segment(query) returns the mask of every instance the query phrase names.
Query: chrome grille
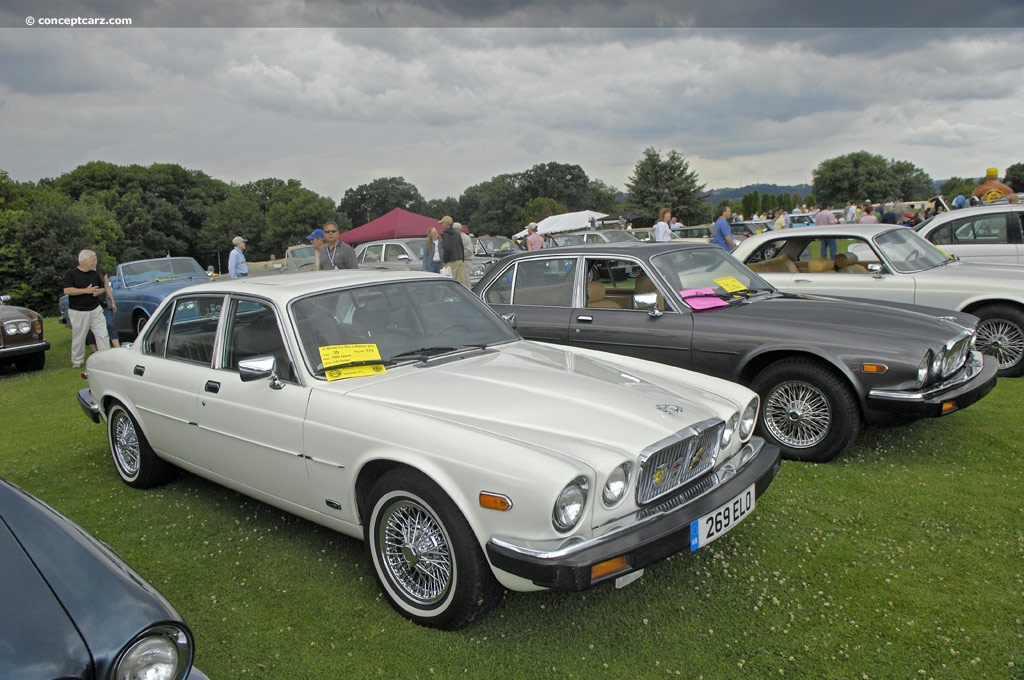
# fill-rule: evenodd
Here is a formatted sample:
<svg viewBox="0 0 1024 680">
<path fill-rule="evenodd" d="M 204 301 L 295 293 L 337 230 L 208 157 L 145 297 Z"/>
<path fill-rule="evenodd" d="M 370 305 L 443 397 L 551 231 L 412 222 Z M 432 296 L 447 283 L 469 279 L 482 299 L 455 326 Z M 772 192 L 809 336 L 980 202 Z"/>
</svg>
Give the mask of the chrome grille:
<svg viewBox="0 0 1024 680">
<path fill-rule="evenodd" d="M 725 423 L 718 419 L 710 419 L 688 427 L 665 439 L 647 448 L 641 453 L 636 495 L 638 505 L 649 503 L 674 491 L 702 475 L 713 467 L 717 459 Z"/>
</svg>

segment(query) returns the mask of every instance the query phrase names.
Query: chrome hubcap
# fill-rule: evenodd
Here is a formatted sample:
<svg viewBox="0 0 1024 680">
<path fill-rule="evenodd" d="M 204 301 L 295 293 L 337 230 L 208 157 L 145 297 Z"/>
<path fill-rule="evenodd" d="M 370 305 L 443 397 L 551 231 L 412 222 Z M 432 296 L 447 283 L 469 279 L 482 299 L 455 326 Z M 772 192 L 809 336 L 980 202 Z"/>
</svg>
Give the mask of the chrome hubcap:
<svg viewBox="0 0 1024 680">
<path fill-rule="evenodd" d="M 780 385 L 769 394 L 764 407 L 764 418 L 766 427 L 775 438 L 785 445 L 795 448 L 808 448 L 820 443 L 828 433 L 831 425 L 831 410 L 828 400 L 822 391 L 807 383 L 801 382 L 788 382 Z"/>
<path fill-rule="evenodd" d="M 1024 357 L 1024 331 L 1018 326 L 1008 321 L 1001 319 L 982 320 L 978 325 L 975 346 L 982 353 L 996 358 L 1000 369 L 1005 369 L 1015 366 Z"/>
<path fill-rule="evenodd" d="M 450 546 L 441 524 L 423 507 L 409 500 L 389 506 L 380 525 L 380 542 L 383 564 L 392 581 L 406 597 L 420 604 L 429 605 L 442 601 L 451 588 L 453 577 L 453 562 Z"/>
<path fill-rule="evenodd" d="M 119 465 L 128 476 L 133 476 L 138 473 L 140 453 L 138 438 L 135 428 L 129 417 L 123 413 L 119 413 L 116 417 L 113 427 L 114 435 L 114 452 Z"/>
</svg>

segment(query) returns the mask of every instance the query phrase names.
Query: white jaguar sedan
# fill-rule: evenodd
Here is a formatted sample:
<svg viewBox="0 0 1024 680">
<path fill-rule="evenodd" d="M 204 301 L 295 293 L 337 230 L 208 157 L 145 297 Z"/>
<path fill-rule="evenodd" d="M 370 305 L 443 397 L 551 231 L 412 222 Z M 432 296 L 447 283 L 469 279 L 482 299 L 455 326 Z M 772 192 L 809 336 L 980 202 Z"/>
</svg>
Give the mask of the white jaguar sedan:
<svg viewBox="0 0 1024 680">
<path fill-rule="evenodd" d="M 346 271 L 218 281 L 177 291 L 163 302 L 133 346 L 93 354 L 86 365 L 90 388 L 79 391 L 79 403 L 95 422 L 105 421 L 113 463 L 125 484 L 143 489 L 163 483 L 176 466 L 366 542 L 377 582 L 394 608 L 420 625 L 456 629 L 488 611 L 501 597 L 502 587 L 522 591 L 550 588 L 581 590 L 608 580 L 624 586 L 653 563 L 681 550 L 696 550 L 724 534 L 749 515 L 779 469 L 779 450 L 752 435 L 759 407 L 757 394 L 737 384 L 658 364 L 586 350 L 527 342 L 468 290 L 450 279 L 425 273 Z"/>
</svg>

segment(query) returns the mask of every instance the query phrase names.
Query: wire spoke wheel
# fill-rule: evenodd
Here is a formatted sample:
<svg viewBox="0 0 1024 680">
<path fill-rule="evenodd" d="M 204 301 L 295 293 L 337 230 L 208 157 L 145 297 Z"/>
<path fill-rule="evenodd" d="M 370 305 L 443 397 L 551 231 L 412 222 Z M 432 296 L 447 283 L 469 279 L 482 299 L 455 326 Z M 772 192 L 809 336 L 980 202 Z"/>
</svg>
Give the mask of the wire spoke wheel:
<svg viewBox="0 0 1024 680">
<path fill-rule="evenodd" d="M 133 477 L 138 474 L 140 463 L 140 449 L 138 437 L 134 424 L 128 414 L 118 409 L 114 416 L 114 421 L 111 425 L 112 433 L 112 446 L 118 465 L 127 476 Z"/>
<path fill-rule="evenodd" d="M 996 358 L 1000 369 L 1010 368 L 1018 364 L 1024 356 L 1024 332 L 1020 327 L 1005 319 L 994 318 L 981 321 L 977 327 L 976 348 L 983 353 Z"/>
<path fill-rule="evenodd" d="M 796 448 L 808 448 L 819 444 L 828 434 L 832 421 L 832 410 L 826 395 L 819 389 L 805 382 L 791 381 L 780 384 L 769 395 L 764 406 L 765 424 L 774 437 L 786 445 Z"/>
<path fill-rule="evenodd" d="M 383 562 L 391 581 L 410 599 L 422 605 L 431 605 L 443 600 L 452 586 L 454 565 L 450 544 L 443 528 L 434 516 L 420 505 L 407 500 L 390 506 L 385 513 L 380 524 L 380 544 L 383 551 Z"/>
</svg>

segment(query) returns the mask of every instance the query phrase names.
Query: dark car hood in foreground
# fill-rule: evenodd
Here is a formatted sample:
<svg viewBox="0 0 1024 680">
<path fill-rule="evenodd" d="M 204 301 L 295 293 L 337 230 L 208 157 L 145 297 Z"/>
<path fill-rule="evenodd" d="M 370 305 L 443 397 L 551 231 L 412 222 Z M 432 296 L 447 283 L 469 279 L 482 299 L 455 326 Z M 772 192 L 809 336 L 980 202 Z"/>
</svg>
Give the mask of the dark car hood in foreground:
<svg viewBox="0 0 1024 680">
<path fill-rule="evenodd" d="M 770 297 L 760 296 L 752 299 L 750 303 L 734 303 L 734 307 L 695 312 L 703 317 L 722 316 L 733 329 L 747 324 L 766 340 L 774 335 L 784 338 L 800 338 L 812 343 L 824 341 L 845 345 L 878 348 L 894 344 L 902 346 L 915 341 L 931 346 L 945 342 L 964 327 L 973 329 L 978 318 L 965 313 L 897 303 L 806 295 L 785 294 L 779 293 Z M 703 328 L 704 323 L 697 323 L 697 329 Z"/>
<path fill-rule="evenodd" d="M 156 621 L 181 621 L 174 607 L 115 554 L 58 513 L 20 489 L 0 480 L 0 643 L 0 665 L 4 678 L 45 678 L 89 676 L 84 670 L 95 660 L 97 677 L 106 677 L 112 658 L 127 641 Z"/>
</svg>

